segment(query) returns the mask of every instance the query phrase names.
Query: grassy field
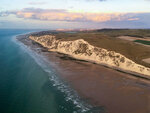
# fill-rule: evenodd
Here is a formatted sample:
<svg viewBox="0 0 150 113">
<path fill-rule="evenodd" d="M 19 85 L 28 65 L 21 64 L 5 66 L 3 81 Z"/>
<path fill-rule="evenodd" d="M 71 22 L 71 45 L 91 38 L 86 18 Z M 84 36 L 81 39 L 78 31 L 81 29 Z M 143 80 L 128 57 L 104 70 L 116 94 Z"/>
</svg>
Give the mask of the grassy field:
<svg viewBox="0 0 150 113">
<path fill-rule="evenodd" d="M 90 43 L 92 45 L 103 48 L 120 53 L 124 55 L 128 58 L 132 60 L 137 63 L 144 65 L 148 67 L 150 67 L 150 64 L 144 63 L 142 60 L 146 58 L 150 58 L 150 48 L 140 45 L 136 44 L 133 42 L 122 40 L 114 37 L 123 36 L 121 35 L 131 36 L 142 37 L 146 37 L 150 36 L 150 30 L 131 30 L 123 29 L 125 30 L 113 29 L 102 29 L 104 30 L 87 31 L 74 33 L 58 32 L 53 32 L 52 34 L 56 36 L 57 39 L 66 41 L 79 39 L 83 39 Z"/>
<path fill-rule="evenodd" d="M 140 40 L 136 40 L 133 42 L 142 43 L 140 44 L 150 45 L 150 41 Z"/>
<path fill-rule="evenodd" d="M 97 30 L 97 32 L 103 33 L 107 35 L 112 37 L 123 36 L 130 36 L 142 38 L 145 37 L 150 37 L 150 29 L 103 29 L 101 30 Z"/>
</svg>

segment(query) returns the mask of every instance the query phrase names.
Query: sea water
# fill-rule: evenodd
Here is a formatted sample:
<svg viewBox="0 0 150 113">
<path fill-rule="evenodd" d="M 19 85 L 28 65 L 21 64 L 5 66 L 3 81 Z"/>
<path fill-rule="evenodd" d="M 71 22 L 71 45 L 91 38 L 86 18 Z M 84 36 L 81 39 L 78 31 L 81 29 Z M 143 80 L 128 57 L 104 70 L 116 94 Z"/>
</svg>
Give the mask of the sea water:
<svg viewBox="0 0 150 113">
<path fill-rule="evenodd" d="M 23 34 L 28 32 L 37 31 L 35 30 L 29 30 L 7 29 L 1 29 L 0 32 L 0 113 L 90 113 L 90 106 L 86 104 L 80 99 L 75 91 L 70 88 L 67 84 L 63 82 L 55 72 L 55 69 L 53 69 L 48 65 L 44 64 L 44 61 L 41 60 L 40 57 L 28 49 L 20 43 L 16 41 L 14 41 L 16 35 Z"/>
</svg>

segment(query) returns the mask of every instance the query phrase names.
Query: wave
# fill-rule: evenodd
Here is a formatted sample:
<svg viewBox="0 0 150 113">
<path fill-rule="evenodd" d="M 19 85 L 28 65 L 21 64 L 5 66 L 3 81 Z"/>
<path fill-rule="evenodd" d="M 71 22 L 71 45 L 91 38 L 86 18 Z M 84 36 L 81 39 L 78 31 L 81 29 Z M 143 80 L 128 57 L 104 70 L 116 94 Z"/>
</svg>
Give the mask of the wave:
<svg viewBox="0 0 150 113">
<path fill-rule="evenodd" d="M 79 110 L 72 112 L 75 113 L 88 113 L 86 112 L 91 111 L 92 107 L 92 106 L 83 101 L 79 96 L 76 91 L 71 88 L 66 82 L 61 79 L 53 67 L 52 67 L 50 62 L 43 56 L 34 51 L 27 46 L 22 43 L 15 38 L 17 37 L 14 37 L 13 40 L 16 44 L 18 44 L 21 48 L 22 49 L 32 57 L 35 61 L 44 71 L 48 73 L 49 77 L 49 80 L 52 82 L 53 86 L 66 95 L 65 99 L 66 101 L 70 101 L 75 105 L 76 109 L 77 109 Z"/>
</svg>

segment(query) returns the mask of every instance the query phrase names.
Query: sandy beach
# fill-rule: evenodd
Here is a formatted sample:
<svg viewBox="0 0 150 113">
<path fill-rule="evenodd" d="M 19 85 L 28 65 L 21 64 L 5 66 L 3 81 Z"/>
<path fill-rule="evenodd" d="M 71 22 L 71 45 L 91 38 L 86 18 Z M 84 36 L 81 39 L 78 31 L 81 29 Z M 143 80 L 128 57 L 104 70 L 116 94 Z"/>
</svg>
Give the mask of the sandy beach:
<svg viewBox="0 0 150 113">
<path fill-rule="evenodd" d="M 22 35 L 17 38 L 17 39 L 29 47 L 34 51 L 46 57 L 62 78 L 63 80 L 68 82 L 72 88 L 76 90 L 77 92 L 86 102 L 91 104 L 96 107 L 102 108 L 105 109 L 101 112 L 112 113 L 150 113 L 150 81 L 142 78 L 137 77 L 111 69 L 106 67 L 88 62 L 76 60 L 65 55 L 54 52 L 48 52 L 47 49 L 42 47 L 38 44 L 28 39 L 28 35 Z"/>
</svg>

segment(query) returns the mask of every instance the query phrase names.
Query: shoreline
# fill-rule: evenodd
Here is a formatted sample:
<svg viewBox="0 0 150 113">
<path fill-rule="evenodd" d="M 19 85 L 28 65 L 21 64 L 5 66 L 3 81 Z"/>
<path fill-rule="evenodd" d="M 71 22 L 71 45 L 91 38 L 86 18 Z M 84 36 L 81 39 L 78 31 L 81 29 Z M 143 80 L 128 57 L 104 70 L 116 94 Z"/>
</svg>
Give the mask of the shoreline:
<svg viewBox="0 0 150 113">
<path fill-rule="evenodd" d="M 66 97 L 65 98 L 66 101 L 70 101 L 74 104 L 77 109 L 78 107 L 78 112 L 84 112 L 82 113 L 90 111 L 94 108 L 93 107 L 91 104 L 87 103 L 81 99 L 77 92 L 73 89 L 70 86 L 61 76 L 58 75 L 61 73 L 56 72 L 56 71 L 53 66 L 52 65 L 45 56 L 39 53 L 40 51 L 42 52 L 46 52 L 46 48 L 44 48 L 38 44 L 36 42 L 35 44 L 37 48 L 36 48 L 29 46 L 18 39 L 26 38 L 29 34 L 24 34 L 26 35 L 17 35 L 15 38 L 15 43 L 16 43 L 21 46 L 21 48 L 29 54 L 35 61 L 45 72 L 49 73 L 49 79 L 52 83 L 55 88 L 56 86 L 56 89 L 63 93 L 65 93 Z M 51 70 L 48 69 L 51 68 Z M 52 73 L 52 77 L 51 75 Z"/>
<path fill-rule="evenodd" d="M 62 53 L 67 55 L 78 60 L 86 61 L 94 63 L 111 68 L 117 70 L 134 75 L 138 76 L 142 78 L 150 79 L 150 68 L 147 67 L 143 65 L 136 63 L 130 59 L 123 55 L 114 51 L 108 51 L 108 50 L 103 48 L 99 48 L 90 44 L 86 41 L 84 39 L 80 39 L 72 41 L 65 41 L 57 40 L 55 36 L 51 35 L 36 36 L 32 36 L 32 35 L 28 37 L 34 42 L 39 44 L 42 46 L 47 48 L 49 52 L 53 52 Z M 48 43 L 49 42 L 51 43 Z"/>
<path fill-rule="evenodd" d="M 112 69 L 112 70 L 127 74 L 133 76 L 144 79 L 149 80 L 150 80 L 150 76 L 142 74 L 136 72 L 130 71 L 115 67 L 107 65 L 108 64 L 98 64 L 98 63 L 87 60 L 78 59 L 71 56 L 67 54 L 57 52 L 53 51 L 49 51 L 48 48 L 44 47 L 38 43 L 30 39 L 28 40 L 32 41 L 33 45 L 35 44 L 39 47 L 42 48 L 41 51 L 42 52 L 51 52 L 63 55 L 60 57 L 64 57 L 68 59 L 75 60 L 83 62 L 87 62 L 98 65 L 103 66 L 103 67 Z M 24 34 L 26 35 L 22 34 L 17 37 L 24 36 L 27 37 L 25 38 L 29 37 L 30 33 L 31 34 L 36 32 L 31 32 L 29 33 Z M 15 39 L 19 40 L 17 38 Z M 22 43 L 24 44 L 23 41 Z M 48 57 L 47 55 L 46 57 Z"/>
<path fill-rule="evenodd" d="M 139 112 L 134 112 L 135 109 L 134 106 L 138 107 L 139 111 L 142 110 L 143 113 L 147 113 L 145 112 L 149 110 L 147 103 L 146 105 L 144 104 L 146 100 L 144 98 L 148 98 L 147 102 L 149 102 L 150 97 L 148 97 L 148 93 L 150 95 L 150 91 L 146 91 L 150 89 L 150 84 L 147 80 L 132 76 L 128 74 L 120 72 L 117 71 L 100 65 L 91 63 L 89 62 L 85 62 L 70 58 L 67 56 L 54 52 L 47 52 L 47 49 L 40 46 L 39 44 L 35 43 L 34 44 L 27 42 L 30 40 L 26 39 L 22 34 L 22 40 L 20 39 L 19 41 L 24 44 L 28 46 L 30 46 L 30 48 L 34 48 L 38 54 L 40 54 L 46 57 L 49 61 L 53 63 L 53 65 L 64 79 L 65 80 L 76 90 L 83 99 L 95 106 L 103 106 L 104 104 L 104 108 L 110 112 L 108 113 L 126 113 L 126 110 L 130 111 L 127 113 L 141 113 Z M 140 91 L 144 90 L 144 91 L 147 95 L 147 96 L 143 97 L 141 101 L 138 101 L 141 99 L 136 99 L 134 98 L 138 96 L 133 97 L 135 96 L 133 95 L 137 93 L 136 89 L 139 89 Z M 122 91 L 121 93 L 122 88 L 126 88 L 125 93 L 127 93 L 128 91 L 127 97 Z M 121 105 L 116 104 L 118 103 L 113 103 L 115 100 L 121 103 Z M 129 92 L 131 87 L 135 88 L 134 91 Z M 124 98 L 123 99 L 121 95 L 118 95 L 118 93 L 121 94 L 123 93 Z M 90 90 L 92 91 L 88 94 L 86 93 Z M 133 98 L 135 99 L 132 103 L 131 100 Z M 124 106 L 129 103 L 128 107 Z M 111 100 L 110 96 L 114 97 Z M 138 93 L 142 96 L 139 92 Z M 130 100 L 127 99 L 131 98 Z M 39 49 L 36 48 L 38 47 Z M 130 93 L 132 92 L 133 94 Z"/>
</svg>

